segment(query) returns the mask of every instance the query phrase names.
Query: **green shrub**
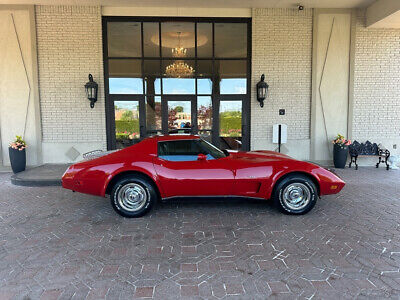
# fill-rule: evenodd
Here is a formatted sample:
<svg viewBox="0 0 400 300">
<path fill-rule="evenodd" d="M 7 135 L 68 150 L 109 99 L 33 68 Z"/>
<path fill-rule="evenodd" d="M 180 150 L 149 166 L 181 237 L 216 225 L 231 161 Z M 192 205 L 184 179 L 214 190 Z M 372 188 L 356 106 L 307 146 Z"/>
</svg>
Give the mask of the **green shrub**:
<svg viewBox="0 0 400 300">
<path fill-rule="evenodd" d="M 135 119 L 133 120 L 126 121 L 124 120 L 117 120 L 115 121 L 116 131 L 118 133 L 130 132 L 131 133 L 135 132 L 139 132 L 139 120 Z"/>
<path fill-rule="evenodd" d="M 116 133 L 116 140 L 119 141 L 125 140 L 129 139 L 129 134 L 121 133 Z"/>
<path fill-rule="evenodd" d="M 236 116 L 220 114 L 220 134 L 223 136 L 241 136 L 241 132 L 242 122 L 241 115 L 234 115 Z"/>
</svg>

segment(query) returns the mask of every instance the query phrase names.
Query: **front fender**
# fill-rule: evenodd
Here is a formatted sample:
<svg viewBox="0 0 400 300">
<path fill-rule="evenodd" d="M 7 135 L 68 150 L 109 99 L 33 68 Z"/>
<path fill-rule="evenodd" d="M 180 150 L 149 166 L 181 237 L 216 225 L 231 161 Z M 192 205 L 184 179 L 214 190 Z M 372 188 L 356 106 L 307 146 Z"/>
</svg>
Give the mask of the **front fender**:
<svg viewBox="0 0 400 300">
<path fill-rule="evenodd" d="M 319 196 L 339 193 L 344 186 L 345 186 L 345 182 L 328 170 L 314 164 L 306 162 L 299 162 L 294 166 L 285 166 L 278 171 L 274 173 L 274 177 L 272 181 L 274 187 L 283 177 L 293 173 L 302 174 L 306 175 L 313 179 L 316 184 L 317 182 L 318 188 Z M 271 193 L 272 195 L 272 188 Z"/>
<path fill-rule="evenodd" d="M 319 191 L 320 193 L 320 179 L 317 175 L 316 169 L 321 167 L 314 165 L 310 163 L 299 161 L 292 161 L 291 164 L 280 165 L 276 167 L 273 173 L 273 177 L 271 179 L 271 186 L 270 186 L 268 198 L 271 198 L 273 190 L 277 183 L 281 180 L 286 176 L 292 174 L 303 174 L 313 179 L 318 186 Z"/>
</svg>

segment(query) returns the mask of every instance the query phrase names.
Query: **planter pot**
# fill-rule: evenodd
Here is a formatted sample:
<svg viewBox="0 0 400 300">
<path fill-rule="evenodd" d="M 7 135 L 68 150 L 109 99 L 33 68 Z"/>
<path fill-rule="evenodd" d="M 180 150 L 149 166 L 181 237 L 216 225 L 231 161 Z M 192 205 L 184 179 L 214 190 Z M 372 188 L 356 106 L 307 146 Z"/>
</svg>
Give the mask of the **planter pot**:
<svg viewBox="0 0 400 300">
<path fill-rule="evenodd" d="M 341 168 L 343 169 L 345 167 L 348 155 L 349 150 L 348 146 L 340 146 L 336 144 L 334 144 L 333 152 L 333 156 L 334 164 L 335 168 Z"/>
<path fill-rule="evenodd" d="M 11 166 L 14 173 L 17 173 L 25 170 L 26 166 L 26 152 L 24 148 L 22 151 L 20 151 L 9 147 L 9 154 Z"/>
</svg>

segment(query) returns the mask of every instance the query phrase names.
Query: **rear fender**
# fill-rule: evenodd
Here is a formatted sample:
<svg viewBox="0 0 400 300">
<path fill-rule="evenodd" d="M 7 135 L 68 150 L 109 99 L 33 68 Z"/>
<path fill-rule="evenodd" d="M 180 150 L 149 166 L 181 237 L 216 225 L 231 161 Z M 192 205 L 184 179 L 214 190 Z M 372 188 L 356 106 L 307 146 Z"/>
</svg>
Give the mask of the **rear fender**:
<svg viewBox="0 0 400 300">
<path fill-rule="evenodd" d="M 110 183 L 116 176 L 120 176 L 125 173 L 127 174 L 136 172 L 145 175 L 145 176 L 150 178 L 158 189 L 161 195 L 162 191 L 160 186 L 158 183 L 158 179 L 153 166 L 150 162 L 145 164 L 148 166 L 139 166 L 135 165 L 127 167 L 122 167 L 116 170 L 107 176 L 104 182 L 104 184 L 101 191 L 101 195 L 104 197 L 106 195 L 107 189 Z M 147 164 L 151 164 L 151 166 L 147 165 Z"/>
</svg>

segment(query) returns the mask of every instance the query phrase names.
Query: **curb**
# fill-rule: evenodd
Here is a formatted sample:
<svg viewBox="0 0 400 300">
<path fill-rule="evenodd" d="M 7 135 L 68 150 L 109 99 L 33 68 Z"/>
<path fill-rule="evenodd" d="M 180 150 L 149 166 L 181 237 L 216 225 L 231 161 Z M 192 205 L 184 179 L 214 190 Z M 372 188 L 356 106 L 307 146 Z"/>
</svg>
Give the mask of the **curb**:
<svg viewBox="0 0 400 300">
<path fill-rule="evenodd" d="M 22 179 L 20 178 L 15 174 L 11 176 L 11 182 L 13 185 L 22 186 L 34 187 L 53 186 L 61 186 L 61 179 L 40 180 L 34 179 Z"/>
</svg>

